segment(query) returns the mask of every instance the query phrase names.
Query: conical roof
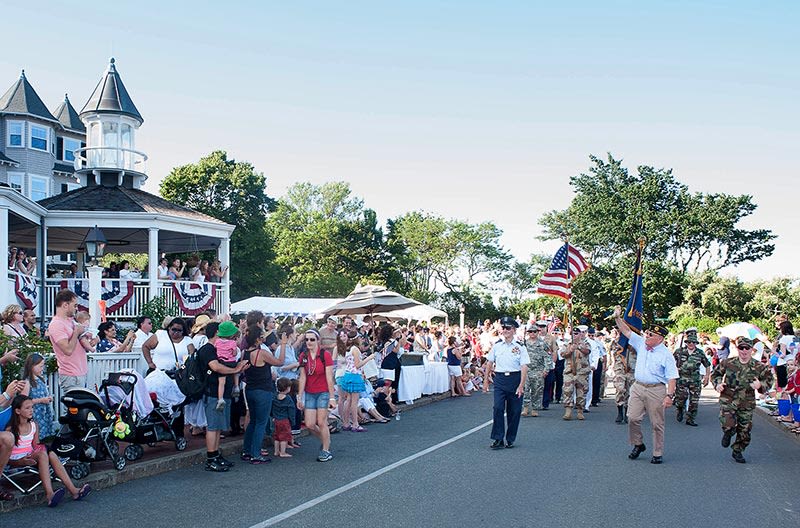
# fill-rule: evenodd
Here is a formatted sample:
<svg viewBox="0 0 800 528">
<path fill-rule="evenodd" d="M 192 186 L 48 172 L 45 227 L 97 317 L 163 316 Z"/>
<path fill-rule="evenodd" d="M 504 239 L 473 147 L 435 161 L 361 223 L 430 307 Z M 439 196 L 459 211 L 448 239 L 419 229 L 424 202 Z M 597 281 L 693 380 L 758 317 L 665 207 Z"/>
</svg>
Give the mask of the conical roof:
<svg viewBox="0 0 800 528">
<path fill-rule="evenodd" d="M 111 57 L 108 69 L 97 85 L 89 99 L 80 112 L 81 117 L 89 113 L 105 113 L 122 114 L 127 115 L 136 119 L 141 123 L 144 121 L 125 88 L 115 66 L 115 59 Z"/>
<path fill-rule="evenodd" d="M 20 114 L 26 114 L 52 121 L 57 121 L 51 113 L 26 78 L 24 71 L 23 69 L 19 79 L 0 99 L 0 112 L 4 112 Z"/>
<path fill-rule="evenodd" d="M 67 94 L 65 94 L 64 101 L 59 105 L 54 113 L 57 120 L 67 129 L 85 134 L 86 129 L 77 112 L 69 100 Z"/>
</svg>

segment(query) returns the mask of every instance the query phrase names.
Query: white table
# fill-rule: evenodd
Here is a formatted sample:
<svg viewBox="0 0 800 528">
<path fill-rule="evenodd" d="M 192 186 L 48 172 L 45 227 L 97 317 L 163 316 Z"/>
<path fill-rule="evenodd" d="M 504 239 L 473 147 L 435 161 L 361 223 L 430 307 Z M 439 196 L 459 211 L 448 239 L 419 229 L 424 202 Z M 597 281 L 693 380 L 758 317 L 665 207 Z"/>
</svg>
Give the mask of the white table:
<svg viewBox="0 0 800 528">
<path fill-rule="evenodd" d="M 405 402 L 410 403 L 422 396 L 425 387 L 426 375 L 425 373 L 426 365 L 414 365 L 412 366 L 402 366 L 401 371 L 398 389 L 398 400 Z"/>
<path fill-rule="evenodd" d="M 450 378 L 447 364 L 444 362 L 430 362 L 425 365 L 425 385 L 423 389 L 423 394 L 438 394 L 450 391 Z"/>
</svg>

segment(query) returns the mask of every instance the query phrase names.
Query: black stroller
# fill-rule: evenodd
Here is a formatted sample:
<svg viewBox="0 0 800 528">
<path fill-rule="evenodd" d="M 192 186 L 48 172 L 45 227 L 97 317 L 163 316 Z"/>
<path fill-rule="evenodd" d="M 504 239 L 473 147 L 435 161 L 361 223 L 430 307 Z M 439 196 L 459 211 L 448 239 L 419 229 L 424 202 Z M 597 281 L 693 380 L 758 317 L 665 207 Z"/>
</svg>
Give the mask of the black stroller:
<svg viewBox="0 0 800 528">
<path fill-rule="evenodd" d="M 110 459 L 117 470 L 123 470 L 127 461 L 119 452 L 119 446 L 112 432 L 118 416 L 118 409 L 110 409 L 94 392 L 84 389 L 72 389 L 62 396 L 61 401 L 66 408 L 66 414 L 58 418 L 61 428 L 50 448 L 58 456 L 74 463 L 69 465 L 68 472 L 73 479 L 82 479 L 90 473 L 90 462 L 100 461 Z"/>
<path fill-rule="evenodd" d="M 131 444 L 124 449 L 124 457 L 128 460 L 132 461 L 140 459 L 144 454 L 143 443 L 151 447 L 161 441 L 173 441 L 178 452 L 185 450 L 188 444 L 181 426 L 184 420 L 179 420 L 182 416 L 183 411 L 181 405 L 169 406 L 160 405 L 154 393 L 147 393 L 153 404 L 153 410 L 147 415 L 139 415 L 136 410 L 134 400 L 137 378 L 135 374 L 128 372 L 113 372 L 107 374 L 107 378 L 102 381 L 100 391 L 107 404 L 116 407 L 118 418 L 115 423 L 113 433 L 117 439 Z M 120 389 L 115 396 L 113 391 L 112 386 Z M 117 404 L 111 402 L 115 399 L 120 400 Z"/>
</svg>

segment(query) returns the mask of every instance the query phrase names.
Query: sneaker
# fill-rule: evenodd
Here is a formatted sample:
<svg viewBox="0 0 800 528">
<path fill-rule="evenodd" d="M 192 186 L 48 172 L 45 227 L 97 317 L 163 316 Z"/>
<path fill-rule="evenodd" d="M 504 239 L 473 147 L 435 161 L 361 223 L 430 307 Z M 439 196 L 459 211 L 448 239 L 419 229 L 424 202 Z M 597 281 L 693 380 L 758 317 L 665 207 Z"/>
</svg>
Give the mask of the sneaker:
<svg viewBox="0 0 800 528">
<path fill-rule="evenodd" d="M 296 436 L 301 434 L 301 430 L 299 429 L 292 429 L 291 432 L 292 435 Z"/>
<path fill-rule="evenodd" d="M 234 466 L 233 462 L 229 461 L 219 454 L 216 458 L 217 462 L 218 462 L 222 465 L 229 468 Z"/>
<path fill-rule="evenodd" d="M 230 468 L 221 464 L 216 457 L 213 459 L 207 459 L 205 466 L 205 471 L 220 472 L 227 472 Z"/>
<path fill-rule="evenodd" d="M 250 464 L 256 465 L 267 464 L 271 462 L 271 459 L 268 457 L 260 456 L 258 457 L 254 457 L 250 459 Z"/>
<path fill-rule="evenodd" d="M 333 459 L 333 456 L 330 451 L 321 450 L 319 455 L 316 459 L 321 462 L 325 462 L 329 461 Z"/>
<path fill-rule="evenodd" d="M 215 407 L 215 410 L 218 412 L 223 412 L 225 408 L 225 403 L 224 399 L 219 399 Z"/>
</svg>

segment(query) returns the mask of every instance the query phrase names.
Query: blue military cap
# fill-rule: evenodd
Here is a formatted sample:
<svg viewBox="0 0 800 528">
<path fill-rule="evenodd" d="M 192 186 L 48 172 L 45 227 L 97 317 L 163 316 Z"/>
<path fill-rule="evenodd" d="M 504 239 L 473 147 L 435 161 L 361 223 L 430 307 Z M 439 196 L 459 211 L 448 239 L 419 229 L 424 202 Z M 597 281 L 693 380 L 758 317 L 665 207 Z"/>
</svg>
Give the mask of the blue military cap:
<svg viewBox="0 0 800 528">
<path fill-rule="evenodd" d="M 500 318 L 500 322 L 501 326 L 511 326 L 515 328 L 518 328 L 519 326 L 518 322 L 513 318 L 509 316 L 505 316 Z"/>
</svg>

